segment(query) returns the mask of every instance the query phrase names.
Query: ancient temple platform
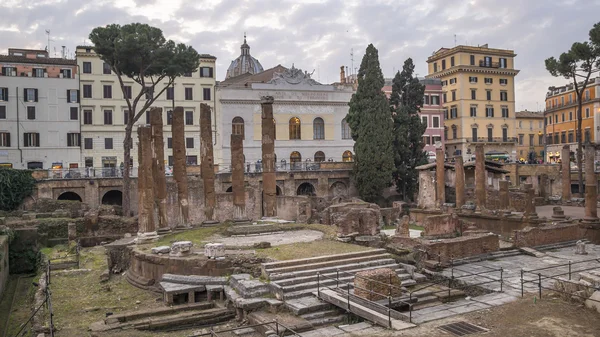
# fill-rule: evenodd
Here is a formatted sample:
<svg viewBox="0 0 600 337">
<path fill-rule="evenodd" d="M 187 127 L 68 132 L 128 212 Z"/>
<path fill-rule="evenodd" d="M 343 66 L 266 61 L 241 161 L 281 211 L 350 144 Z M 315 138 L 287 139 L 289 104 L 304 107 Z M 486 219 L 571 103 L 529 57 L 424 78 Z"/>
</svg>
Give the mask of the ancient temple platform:
<svg viewBox="0 0 600 337">
<path fill-rule="evenodd" d="M 227 246 L 233 246 L 237 247 L 244 246 L 253 246 L 254 243 L 269 242 L 273 246 L 302 242 L 309 242 L 322 239 L 324 234 L 322 232 L 313 230 L 300 230 L 296 231 L 289 231 L 277 233 L 254 235 L 239 235 L 214 239 L 214 242 L 225 244 Z"/>
</svg>

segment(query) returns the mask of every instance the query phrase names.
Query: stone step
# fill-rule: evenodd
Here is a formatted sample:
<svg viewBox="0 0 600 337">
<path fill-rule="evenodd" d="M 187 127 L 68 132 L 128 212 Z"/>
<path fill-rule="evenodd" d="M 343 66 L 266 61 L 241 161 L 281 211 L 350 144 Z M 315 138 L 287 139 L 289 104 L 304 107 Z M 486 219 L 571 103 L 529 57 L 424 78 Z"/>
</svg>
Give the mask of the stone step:
<svg viewBox="0 0 600 337">
<path fill-rule="evenodd" d="M 321 318 L 320 319 L 308 320 L 311 324 L 312 324 L 313 328 L 320 327 L 326 325 L 330 325 L 338 323 L 344 322 L 347 316 L 338 314 L 337 316 L 333 316 Z"/>
<path fill-rule="evenodd" d="M 312 273 L 308 276 L 294 277 L 277 280 L 272 280 L 272 282 L 278 285 L 283 287 L 291 285 L 314 281 L 318 279 L 317 273 L 321 273 L 320 274 L 321 279 L 332 278 L 337 278 L 337 271 L 324 272 L 320 270 L 316 270 L 312 271 L 308 271 Z M 398 273 L 403 273 L 400 275 L 408 275 L 408 279 L 411 275 L 404 274 L 404 270 L 400 268 L 397 264 L 389 263 L 390 264 L 374 265 L 348 265 L 350 266 L 354 266 L 354 269 L 346 270 L 340 269 L 339 277 L 343 277 L 353 275 L 357 272 L 361 271 L 368 270 L 383 268 L 389 268 L 394 270 Z"/>
<path fill-rule="evenodd" d="M 336 307 L 326 302 L 320 300 L 311 294 L 310 296 L 298 297 L 300 298 L 286 300 L 285 304 L 288 309 L 296 315 L 301 315 L 313 312 L 325 311 Z"/>
<path fill-rule="evenodd" d="M 329 255 L 317 257 L 300 259 L 281 261 L 266 263 L 262 264 L 263 270 L 268 270 L 281 268 L 286 267 L 295 266 L 325 262 L 330 261 L 338 261 L 358 257 L 370 256 L 374 255 L 378 255 L 386 253 L 386 249 L 374 249 L 365 251 L 341 254 Z"/>
<path fill-rule="evenodd" d="M 284 293 L 288 293 L 305 289 L 315 289 L 319 283 L 320 286 L 334 287 L 337 285 L 341 286 L 347 283 L 353 283 L 354 277 L 353 275 L 349 275 L 344 277 L 340 277 L 338 280 L 330 278 L 321 277 L 319 281 L 315 281 L 300 283 L 282 287 Z M 410 275 L 406 274 L 400 274 L 399 277 L 402 280 L 403 286 L 416 284 L 416 281 L 410 279 Z"/>
<path fill-rule="evenodd" d="M 527 255 L 533 256 L 538 258 L 545 257 L 546 255 L 546 254 L 529 247 L 520 247 L 519 250 L 523 253 Z"/>
<path fill-rule="evenodd" d="M 316 277 L 317 272 L 324 274 L 330 273 L 334 274 L 338 270 L 340 271 L 351 272 L 358 269 L 370 267 L 374 267 L 383 268 L 390 265 L 394 265 L 399 268 L 398 264 L 392 258 L 387 258 L 383 259 L 377 259 L 358 263 L 344 264 L 344 261 L 340 261 L 341 264 L 323 268 L 285 273 L 275 273 L 270 275 L 270 280 L 280 285 L 284 285 L 279 281 L 286 280 L 284 281 L 299 279 L 305 277 Z"/>
<path fill-rule="evenodd" d="M 340 265 L 353 264 L 363 262 L 390 258 L 390 255 L 386 253 L 382 254 L 362 256 L 354 257 L 342 260 L 333 260 L 309 264 L 296 265 L 278 268 L 270 269 L 266 270 L 268 275 L 276 273 L 288 273 L 300 271 L 316 270 L 317 269 L 329 267 L 335 267 Z"/>
<path fill-rule="evenodd" d="M 326 317 L 335 316 L 340 315 L 340 310 L 336 308 L 331 308 L 329 309 L 320 311 L 312 312 L 305 314 L 299 315 L 303 318 L 310 321 L 311 320 L 322 319 Z"/>
</svg>

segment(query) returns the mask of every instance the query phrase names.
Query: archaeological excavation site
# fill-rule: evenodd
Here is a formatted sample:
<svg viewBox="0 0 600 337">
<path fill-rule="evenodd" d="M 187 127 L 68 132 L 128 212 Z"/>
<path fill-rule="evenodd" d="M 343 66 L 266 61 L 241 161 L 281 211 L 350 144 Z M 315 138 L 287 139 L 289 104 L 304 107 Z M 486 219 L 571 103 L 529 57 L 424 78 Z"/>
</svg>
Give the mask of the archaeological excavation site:
<svg viewBox="0 0 600 337">
<path fill-rule="evenodd" d="M 360 200 L 352 178 L 352 162 L 321 162 L 318 169 L 278 165 L 275 154 L 274 97 L 264 96 L 260 106 L 262 153 L 261 168 L 250 171 L 245 161 L 243 136 L 230 135 L 231 168 L 224 170 L 214 163 L 211 107 L 200 104 L 200 166 L 187 165 L 183 108 L 174 108 L 172 119 L 173 175 L 165 175 L 162 108 L 151 108 L 149 123 L 137 126 L 138 171 L 130 190 L 131 214 L 123 214 L 123 179 L 116 177 L 61 179 L 34 171 L 34 191 L 16 210 L 0 214 L 0 336 L 244 336 L 248 337 L 303 336 L 600 336 L 600 221 L 598 217 L 598 173 L 591 159 L 584 168 L 585 194 L 572 193 L 571 182 L 578 180 L 567 160 L 564 165 L 518 165 L 486 160 L 483 145 L 476 145 L 473 161 L 464 162 L 461 156 L 449 161 L 442 148 L 437 149 L 435 162 L 417 167 L 419 187 L 415 202 L 404 202 L 390 196 L 380 205 Z M 590 144 L 585 150 L 587 159 L 595 157 L 596 148 Z"/>
</svg>

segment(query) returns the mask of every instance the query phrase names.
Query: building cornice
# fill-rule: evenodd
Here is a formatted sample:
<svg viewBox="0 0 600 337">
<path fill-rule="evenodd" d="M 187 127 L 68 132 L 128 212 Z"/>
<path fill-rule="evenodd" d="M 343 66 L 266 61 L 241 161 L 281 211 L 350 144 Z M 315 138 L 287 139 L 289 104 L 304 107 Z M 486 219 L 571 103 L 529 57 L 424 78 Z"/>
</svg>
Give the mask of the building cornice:
<svg viewBox="0 0 600 337">
<path fill-rule="evenodd" d="M 490 74 L 501 75 L 516 76 L 521 70 L 502 68 L 494 68 L 484 67 L 465 65 L 454 66 L 443 71 L 440 71 L 436 73 L 427 75 L 426 78 L 440 78 L 463 72 L 466 73 L 471 73 Z"/>
<path fill-rule="evenodd" d="M 490 48 L 460 45 L 443 51 L 438 52 L 428 58 L 427 61 L 429 63 L 434 62 L 440 59 L 462 52 L 474 54 L 487 55 L 503 56 L 508 57 L 514 57 L 518 55 L 512 50 Z"/>
<path fill-rule="evenodd" d="M 274 105 L 304 105 L 306 106 L 311 105 L 322 106 L 326 105 L 337 106 L 348 106 L 348 102 L 337 102 L 315 101 L 274 101 Z M 257 105 L 262 102 L 259 100 L 247 100 L 225 99 L 220 99 L 221 104 L 229 104 L 252 105 Z"/>
<path fill-rule="evenodd" d="M 576 99 L 572 103 L 568 103 L 563 105 L 556 106 L 557 107 L 547 108 L 544 112 L 544 116 L 549 113 L 553 113 L 558 112 L 564 110 L 569 110 L 575 108 L 577 108 L 578 104 Z M 600 98 L 596 98 L 594 99 L 584 100 L 582 103 L 582 108 L 587 105 L 590 104 L 600 102 Z"/>
</svg>

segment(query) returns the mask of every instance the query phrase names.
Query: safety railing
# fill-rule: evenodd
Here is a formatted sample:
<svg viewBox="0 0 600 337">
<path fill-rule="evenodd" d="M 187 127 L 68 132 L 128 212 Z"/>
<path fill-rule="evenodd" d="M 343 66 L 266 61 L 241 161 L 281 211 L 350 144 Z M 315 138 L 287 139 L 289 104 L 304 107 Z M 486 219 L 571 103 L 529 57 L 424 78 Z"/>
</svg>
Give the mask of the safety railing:
<svg viewBox="0 0 600 337">
<path fill-rule="evenodd" d="M 208 332 L 198 334 L 188 335 L 188 337 L 201 337 L 206 336 L 215 337 L 219 337 L 229 333 L 244 329 L 262 327 L 266 326 L 274 330 L 277 336 L 283 336 L 284 334 L 287 336 L 293 336 L 302 337 L 298 333 L 289 327 L 285 325 L 280 323 L 276 320 L 272 322 L 268 322 L 259 324 L 250 325 L 246 325 L 235 328 L 228 329 L 215 331 L 214 327 L 210 327 Z"/>
<path fill-rule="evenodd" d="M 102 168 L 84 167 L 86 168 L 75 168 L 53 169 L 48 169 L 48 175 L 47 179 L 74 179 L 97 178 L 123 178 L 123 168 L 116 167 Z M 137 167 L 131 167 L 130 170 L 130 177 L 137 177 L 138 169 Z"/>
</svg>

